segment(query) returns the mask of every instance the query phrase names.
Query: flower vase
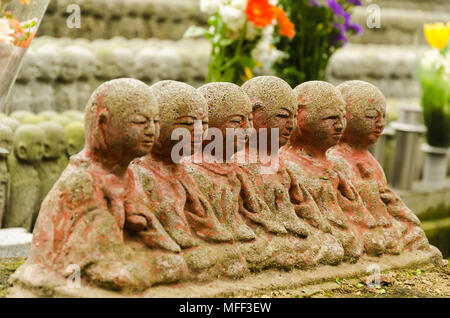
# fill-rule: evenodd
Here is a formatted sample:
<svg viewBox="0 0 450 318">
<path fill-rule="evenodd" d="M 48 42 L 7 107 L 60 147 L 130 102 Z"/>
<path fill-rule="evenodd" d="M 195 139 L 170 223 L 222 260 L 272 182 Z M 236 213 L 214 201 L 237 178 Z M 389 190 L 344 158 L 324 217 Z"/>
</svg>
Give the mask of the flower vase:
<svg viewBox="0 0 450 318">
<path fill-rule="evenodd" d="M 0 0 L 0 112 L 8 113 L 8 109 L 6 109 L 6 101 L 19 71 L 23 57 L 37 30 L 44 15 L 50 0 Z"/>
<path fill-rule="evenodd" d="M 449 152 L 449 148 L 434 147 L 427 144 L 422 144 L 422 151 L 424 152 L 425 156 L 423 175 L 423 183 L 425 188 L 432 190 L 438 190 L 444 188 L 446 184 L 447 168 L 447 157 Z"/>
</svg>

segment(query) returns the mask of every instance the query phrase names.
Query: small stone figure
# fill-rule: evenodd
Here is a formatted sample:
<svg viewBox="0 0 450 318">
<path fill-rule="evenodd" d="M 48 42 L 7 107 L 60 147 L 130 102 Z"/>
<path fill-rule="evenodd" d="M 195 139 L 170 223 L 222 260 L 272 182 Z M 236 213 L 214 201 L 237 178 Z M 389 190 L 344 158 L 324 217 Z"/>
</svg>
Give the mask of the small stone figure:
<svg viewBox="0 0 450 318">
<path fill-rule="evenodd" d="M 369 146 L 377 141 L 384 129 L 386 118 L 386 100 L 380 90 L 371 84 L 363 81 L 347 81 L 337 87 L 342 94 L 347 106 L 347 127 L 339 144 L 328 151 L 328 159 L 333 162 L 335 168 L 343 174 L 356 188 L 365 205 L 375 219 L 377 227 L 381 227 L 385 237 L 386 245 L 386 252 L 398 254 L 402 251 L 404 247 L 427 248 L 429 244 L 423 231 L 420 227 L 420 221 L 415 215 L 388 186 L 384 173 L 380 165 L 368 150 Z"/>
<path fill-rule="evenodd" d="M 264 201 L 258 196 L 254 185 L 246 176 L 232 158 L 233 155 L 245 147 L 246 130 L 252 127 L 250 119 L 252 108 L 249 98 L 239 86 L 231 83 L 211 83 L 198 88 L 199 92 L 206 98 L 208 105 L 209 131 L 221 132 L 219 136 L 214 136 L 214 142 L 206 140 L 204 145 L 202 163 L 189 164 L 189 172 L 210 201 L 219 220 L 226 225 L 236 241 L 249 241 L 255 239 L 256 235 L 249 225 L 245 223 L 245 218 L 263 226 L 268 232 L 286 234 L 287 232 L 283 225 L 277 221 Z M 209 149 L 216 143 L 222 144 L 222 149 L 216 148 L 214 152 Z M 238 137 L 228 141 L 227 135 L 230 131 Z"/>
<path fill-rule="evenodd" d="M 45 144 L 43 160 L 39 163 L 37 167 L 41 183 L 41 196 L 43 200 L 66 167 L 61 165 L 61 157 L 67 158 L 66 153 L 67 143 L 65 130 L 60 124 L 53 122 L 47 121 L 39 124 L 39 127 L 43 129 L 45 136 Z"/>
<path fill-rule="evenodd" d="M 0 119 L 0 124 L 4 124 L 8 126 L 13 132 L 14 133 L 17 128 L 21 125 L 20 121 L 14 118 L 10 117 L 8 117 Z"/>
<path fill-rule="evenodd" d="M 40 188 L 40 179 L 36 167 L 42 159 L 44 152 L 45 135 L 41 128 L 35 125 L 25 124 L 17 129 L 14 134 L 14 147 L 13 152 L 8 158 L 8 169 L 10 174 L 11 186 L 10 201 L 7 212 L 4 219 L 4 227 L 21 227 L 30 232 L 33 230 L 33 221 L 37 216 L 41 199 Z"/>
<path fill-rule="evenodd" d="M 8 155 L 12 152 L 13 148 L 13 131 L 9 127 L 5 125 L 0 123 L 0 228 L 2 228 L 3 218 L 8 207 L 9 194 L 10 190 L 10 179 L 8 170 L 7 165 Z"/>
<path fill-rule="evenodd" d="M 13 150 L 13 137 L 14 133 L 12 129 L 5 123 L 1 121 L 0 122 L 0 147 L 5 149 L 9 154 L 11 154 Z"/>
<path fill-rule="evenodd" d="M 142 195 L 134 185 L 134 177 L 127 167 L 134 158 L 144 155 L 150 151 L 157 135 L 155 120 L 158 115 L 158 106 L 148 86 L 142 82 L 132 79 L 117 79 L 103 84 L 95 90 L 86 107 L 86 146 L 83 151 L 71 158 L 70 163 L 44 201 L 37 221 L 29 257 L 20 274 L 24 279 L 34 271 L 45 271 L 45 279 L 57 279 L 66 276 L 67 266 L 76 264 L 81 272 L 82 277 L 95 284 L 110 289 L 144 289 L 152 285 L 157 279 L 169 280 L 163 268 L 154 269 L 155 258 L 135 251 L 124 244 L 124 229 L 127 209 L 144 208 L 128 202 L 136 202 L 132 197 Z M 162 260 L 176 272 L 178 267 L 173 257 Z M 162 227 L 153 224 L 158 230 Z"/>
<path fill-rule="evenodd" d="M 85 141 L 85 134 L 84 127 L 83 123 L 79 122 L 71 122 L 64 127 L 66 133 L 67 139 L 67 156 L 69 157 L 79 152 L 83 149 Z"/>
<path fill-rule="evenodd" d="M 299 105 L 297 129 L 292 138 L 289 147 L 282 154 L 290 171 L 299 182 L 304 185 L 313 197 L 326 220 L 315 219 L 312 223 L 328 222 L 333 237 L 338 239 L 344 249 L 344 260 L 354 262 L 362 255 L 364 247 L 367 246 L 366 251 L 371 251 L 372 245 L 378 247 L 372 249 L 379 250 L 377 242 L 365 242 L 362 237 L 363 233 L 359 232 L 360 228 L 353 225 L 359 221 L 363 225 L 369 224 L 369 227 L 373 227 L 374 220 L 365 208 L 355 190 L 337 172 L 332 169 L 332 164 L 326 159 L 326 151 L 331 147 L 337 144 L 342 135 L 346 125 L 345 114 L 345 104 L 339 91 L 331 84 L 319 81 L 309 81 L 298 86 L 294 89 Z M 347 217 L 346 213 L 350 213 L 351 217 Z M 341 208 L 345 204 L 345 211 Z"/>
<path fill-rule="evenodd" d="M 308 236 L 309 231 L 307 226 L 296 214 L 293 206 L 290 201 L 289 192 L 291 185 L 291 180 L 282 160 L 278 156 L 278 149 L 287 144 L 294 129 L 295 116 L 297 112 L 297 102 L 291 87 L 284 80 L 271 76 L 260 76 L 247 81 L 242 87 L 250 99 L 253 109 L 253 124 L 260 143 L 266 142 L 265 151 L 258 151 L 257 163 L 250 163 L 241 165 L 242 169 L 247 172 L 256 183 L 259 195 L 263 198 L 272 212 L 285 227 L 289 231 L 303 237 Z M 263 173 L 263 169 L 278 160 L 278 164 L 272 172 Z M 276 154 L 272 154 L 272 145 L 277 143 Z M 278 129 L 278 135 L 272 136 L 272 129 Z M 312 208 L 317 208 L 311 196 Z M 251 145 L 247 144 L 248 159 Z M 262 129 L 266 129 L 263 137 L 262 133 Z M 277 140 L 271 140 L 274 136 Z"/>
<path fill-rule="evenodd" d="M 195 185 L 193 181 L 187 174 L 183 165 L 175 162 L 172 153 L 172 149 L 178 142 L 170 137 L 176 128 L 186 128 L 190 134 L 194 134 L 194 121 L 207 121 L 207 103 L 194 88 L 184 83 L 173 81 L 162 81 L 153 85 L 152 90 L 157 98 L 160 108 L 160 132 L 159 139 L 153 148 L 151 153 L 142 158 L 135 160 L 131 165 L 132 170 L 148 195 L 149 204 L 160 221 L 173 240 L 165 242 L 157 242 L 160 246 L 164 243 L 164 248 L 174 252 L 180 251 L 180 247 L 184 249 L 199 245 L 198 237 L 206 241 L 221 242 L 231 242 L 231 235 L 218 221 L 206 199 Z M 145 230 L 147 217 L 140 215 L 128 215 L 129 223 L 143 229 L 139 233 L 145 243 L 152 247 L 154 243 L 153 238 L 149 237 Z M 184 141 L 192 150 L 192 140 Z"/>
</svg>

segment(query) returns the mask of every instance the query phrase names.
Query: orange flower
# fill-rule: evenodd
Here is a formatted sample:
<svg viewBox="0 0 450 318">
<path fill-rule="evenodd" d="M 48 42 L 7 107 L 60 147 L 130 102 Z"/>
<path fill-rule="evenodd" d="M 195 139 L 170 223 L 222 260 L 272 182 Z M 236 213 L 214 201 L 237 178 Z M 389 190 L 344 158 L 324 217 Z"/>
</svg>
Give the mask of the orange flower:
<svg viewBox="0 0 450 318">
<path fill-rule="evenodd" d="M 15 45 L 23 48 L 27 48 L 31 43 L 36 33 L 37 32 L 31 32 L 27 39 L 21 40 L 17 40 L 15 43 Z"/>
<path fill-rule="evenodd" d="M 249 0 L 245 12 L 249 22 L 252 22 L 255 26 L 260 27 L 265 27 L 271 23 L 275 17 L 275 7 L 269 4 L 269 0 Z"/>
<path fill-rule="evenodd" d="M 8 20 L 9 26 L 17 32 L 19 33 L 23 33 L 22 26 L 21 28 L 20 23 L 17 19 L 13 18 Z"/>
<path fill-rule="evenodd" d="M 289 38 L 293 38 L 295 35 L 295 27 L 286 14 L 281 8 L 275 7 L 275 11 L 276 15 L 277 23 L 279 27 L 279 32 L 280 34 Z"/>
<path fill-rule="evenodd" d="M 21 0 L 19 1 L 23 4 L 27 4 L 27 6 L 30 2 L 30 0 Z"/>
</svg>

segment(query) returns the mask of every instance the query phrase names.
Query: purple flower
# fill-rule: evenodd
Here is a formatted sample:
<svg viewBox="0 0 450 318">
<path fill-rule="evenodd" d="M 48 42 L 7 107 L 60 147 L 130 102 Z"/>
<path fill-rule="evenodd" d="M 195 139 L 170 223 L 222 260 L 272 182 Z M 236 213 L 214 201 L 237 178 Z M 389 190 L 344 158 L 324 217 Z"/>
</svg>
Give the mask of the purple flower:
<svg viewBox="0 0 450 318">
<path fill-rule="evenodd" d="M 350 13 L 346 12 L 344 12 L 344 21 L 345 19 L 344 25 L 346 28 L 347 30 L 350 26 L 350 23 L 351 17 Z"/>
<path fill-rule="evenodd" d="M 341 41 L 343 42 L 342 46 L 345 46 L 343 45 L 347 44 L 348 40 L 346 36 L 347 28 L 345 25 L 338 23 L 333 23 L 333 27 L 339 30 L 340 31 L 338 36 L 337 36 L 333 39 L 332 44 L 334 45 L 340 42 Z"/>
<path fill-rule="evenodd" d="M 343 46 L 347 44 L 348 42 L 348 40 L 344 33 L 343 35 L 342 33 L 338 35 L 338 36 L 333 39 L 332 44 L 333 45 L 340 44 L 338 43 L 342 41 L 342 45 L 340 46 Z"/>
<path fill-rule="evenodd" d="M 349 4 L 350 3 L 356 6 L 361 6 L 362 4 L 360 0 L 349 0 Z"/>
<path fill-rule="evenodd" d="M 318 1 L 319 0 L 310 0 L 308 3 L 308 5 L 315 7 L 319 7 L 320 5 Z"/>
<path fill-rule="evenodd" d="M 344 17 L 345 13 L 344 9 L 335 1 L 337 0 L 327 0 L 327 3 L 328 5 L 336 15 L 343 17 Z"/>
<path fill-rule="evenodd" d="M 350 27 L 351 28 L 359 35 L 363 33 L 363 29 L 361 25 L 354 23 L 355 24 L 351 24 Z"/>
</svg>

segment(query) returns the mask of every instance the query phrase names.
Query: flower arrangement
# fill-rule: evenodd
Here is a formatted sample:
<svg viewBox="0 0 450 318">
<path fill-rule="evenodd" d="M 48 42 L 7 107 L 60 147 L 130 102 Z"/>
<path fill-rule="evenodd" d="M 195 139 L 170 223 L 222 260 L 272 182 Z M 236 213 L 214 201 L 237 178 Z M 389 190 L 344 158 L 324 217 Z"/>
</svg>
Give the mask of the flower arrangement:
<svg viewBox="0 0 450 318">
<path fill-rule="evenodd" d="M 275 32 L 281 36 L 291 39 L 295 34 L 294 27 L 284 11 L 272 0 L 200 0 L 200 10 L 210 15 L 208 21 L 209 29 L 198 27 L 191 27 L 184 36 L 204 36 L 210 41 L 212 45 L 207 78 L 207 82 L 216 81 L 223 81 L 241 84 L 253 76 L 252 69 L 256 66 L 262 66 L 260 61 L 252 54 L 256 47 Z"/>
<path fill-rule="evenodd" d="M 37 24 L 36 19 L 32 20 L 23 22 L 19 22 L 10 11 L 5 9 L 7 4 L 13 0 L 0 0 L 0 43 L 13 45 L 18 46 L 23 48 L 27 48 L 31 42 L 35 34 L 35 30 L 34 29 Z M 29 5 L 30 0 L 17 0 L 23 5 Z"/>
<path fill-rule="evenodd" d="M 424 24 L 424 30 L 425 38 L 432 49 L 426 52 L 420 62 L 419 75 L 422 91 L 421 103 L 423 110 L 424 123 L 427 128 L 426 136 L 427 142 L 430 146 L 437 147 L 446 148 L 450 147 L 450 51 L 449 47 L 450 29 L 450 21 L 445 25 L 444 23 Z"/>
<path fill-rule="evenodd" d="M 288 39 L 277 36 L 274 39 L 274 46 L 279 50 L 286 54 L 274 63 L 274 69 L 278 76 L 285 79 L 293 88 L 304 81 L 315 80 L 324 80 L 329 60 L 333 53 L 339 48 L 347 44 L 349 34 L 360 34 L 364 31 L 361 26 L 351 21 L 351 12 L 355 6 L 361 6 L 361 0 L 328 0 L 324 1 L 312 0 L 279 0 L 279 5 L 284 9 L 288 16 L 295 26 L 295 35 L 292 39 Z"/>
</svg>

